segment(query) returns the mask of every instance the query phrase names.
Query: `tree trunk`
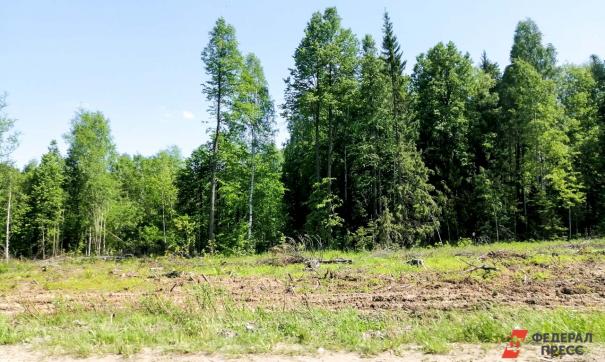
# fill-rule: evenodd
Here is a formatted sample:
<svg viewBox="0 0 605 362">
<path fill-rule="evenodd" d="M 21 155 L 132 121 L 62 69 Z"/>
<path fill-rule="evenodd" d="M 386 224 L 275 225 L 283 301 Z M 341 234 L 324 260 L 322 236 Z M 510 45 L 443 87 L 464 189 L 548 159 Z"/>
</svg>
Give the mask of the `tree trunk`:
<svg viewBox="0 0 605 362">
<path fill-rule="evenodd" d="M 334 136 L 333 125 L 333 106 L 331 103 L 328 107 L 328 155 L 327 166 L 328 188 L 328 193 L 331 194 L 332 192 L 332 174 L 333 152 L 333 140 Z M 332 65 L 330 65 L 329 74 L 329 88 L 331 93 L 333 90 L 333 72 Z"/>
<path fill-rule="evenodd" d="M 256 150 L 255 145 L 256 147 L 256 135 L 253 126 L 251 130 L 252 136 L 252 159 L 251 170 L 250 187 L 248 205 L 249 212 L 248 219 L 248 240 L 251 240 L 252 236 L 253 220 L 253 198 L 255 175 L 255 165 L 256 161 L 255 156 Z"/>
<path fill-rule="evenodd" d="M 11 212 L 12 190 L 12 186 L 10 183 L 9 186 L 8 198 L 7 209 L 6 225 L 5 246 L 5 259 L 7 262 L 10 258 L 9 248 L 10 244 L 10 232 Z"/>
<path fill-rule="evenodd" d="M 495 221 L 496 228 L 496 232 L 497 242 L 499 242 L 499 224 L 496 210 L 494 206 L 492 205 Z"/>
<path fill-rule="evenodd" d="M 345 204 L 348 200 L 348 178 L 347 159 L 347 148 L 345 145 L 344 150 L 344 198 Z"/>
<path fill-rule="evenodd" d="M 320 119 L 320 105 L 318 101 L 314 118 L 315 118 L 315 178 L 318 183 L 320 179 L 320 154 L 319 141 L 320 133 L 319 129 Z"/>
<path fill-rule="evenodd" d="M 222 83 L 219 76 L 217 102 L 216 127 L 215 135 L 213 145 L 213 163 L 211 177 L 211 195 L 209 215 L 208 238 L 210 247 L 213 248 L 215 237 L 215 212 L 217 181 L 218 153 L 220 132 L 221 116 L 222 88 Z"/>
<path fill-rule="evenodd" d="M 106 217 L 104 214 L 102 221 L 103 228 L 102 226 L 102 254 L 105 255 L 106 251 Z"/>
<path fill-rule="evenodd" d="M 162 216 L 163 236 L 164 246 L 168 245 L 167 244 L 166 233 L 165 211 L 165 206 L 164 193 L 163 188 L 161 192 L 162 204 Z"/>
<path fill-rule="evenodd" d="M 43 226 L 42 231 L 42 259 L 44 259 L 46 258 L 45 253 L 45 229 Z"/>
<path fill-rule="evenodd" d="M 332 108 L 330 105 L 328 112 L 328 138 L 329 136 L 328 145 L 328 154 L 327 167 L 328 189 L 328 193 L 331 194 L 332 174 L 332 168 L 333 146 L 333 119 L 332 121 L 333 115 Z"/>
<path fill-rule="evenodd" d="M 568 239 L 571 240 L 572 236 L 572 215 L 571 206 L 569 206 L 568 211 L 568 224 L 569 228 Z"/>
<path fill-rule="evenodd" d="M 92 232 L 90 227 L 89 226 L 88 235 L 88 244 L 87 249 L 86 256 L 90 256 L 91 254 L 92 235 Z"/>
<path fill-rule="evenodd" d="M 58 246 L 59 230 L 59 229 L 55 224 L 53 236 L 52 251 L 52 256 L 55 257 L 56 257 L 56 251 Z"/>
</svg>

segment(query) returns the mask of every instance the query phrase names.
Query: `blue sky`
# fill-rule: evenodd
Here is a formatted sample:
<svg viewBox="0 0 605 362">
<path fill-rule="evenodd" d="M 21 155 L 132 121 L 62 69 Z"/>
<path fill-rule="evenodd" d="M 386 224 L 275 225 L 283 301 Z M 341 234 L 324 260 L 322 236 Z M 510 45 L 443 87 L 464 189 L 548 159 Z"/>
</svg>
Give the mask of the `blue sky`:
<svg viewBox="0 0 605 362">
<path fill-rule="evenodd" d="M 533 18 L 538 24 L 547 42 L 552 42 L 557 49 L 560 62 L 584 63 L 593 52 L 605 57 L 605 2 L 601 1 L 512 0 L 502 1 L 299 1 L 136 1 L 132 0 L 74 1 L 23 1 L 0 0 L 0 92 L 8 92 L 8 114 L 17 120 L 16 127 L 21 134 L 19 147 L 12 156 L 20 166 L 44 153 L 51 139 L 58 139 L 64 152 L 63 136 L 69 129 L 70 121 L 78 107 L 102 111 L 111 121 L 112 132 L 119 152 L 152 154 L 171 145 L 178 145 L 185 156 L 206 140 L 209 117 L 199 88 L 204 76 L 199 54 L 207 42 L 207 35 L 217 17 L 222 16 L 235 26 L 242 53 L 253 52 L 261 59 L 276 105 L 283 102 L 284 79 L 293 63 L 292 55 L 302 36 L 305 25 L 313 11 L 336 5 L 345 25 L 360 37 L 367 33 L 380 37 L 383 10 L 387 9 L 390 13 L 410 70 L 417 55 L 440 41 L 454 41 L 461 50 L 468 51 L 476 62 L 483 50 L 501 65 L 506 65 L 516 22 L 527 17 Z M 281 145 L 287 138 L 284 121 L 279 118 L 277 140 Z"/>
</svg>

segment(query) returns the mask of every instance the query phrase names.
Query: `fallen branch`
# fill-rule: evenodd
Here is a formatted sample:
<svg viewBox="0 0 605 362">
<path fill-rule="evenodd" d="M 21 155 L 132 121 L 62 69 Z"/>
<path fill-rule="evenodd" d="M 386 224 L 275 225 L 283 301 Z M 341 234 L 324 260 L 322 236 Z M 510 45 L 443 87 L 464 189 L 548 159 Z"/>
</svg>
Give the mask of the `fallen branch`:
<svg viewBox="0 0 605 362">
<path fill-rule="evenodd" d="M 317 269 L 321 264 L 352 264 L 354 260 L 350 259 L 339 258 L 327 259 L 326 260 L 322 259 L 308 258 L 301 255 L 288 255 L 286 256 L 276 257 L 266 260 L 262 261 L 263 264 L 267 264 L 275 266 L 282 266 L 294 264 L 304 264 L 308 269 L 313 270 Z"/>
<path fill-rule="evenodd" d="M 354 262 L 350 259 L 338 258 L 333 258 L 335 259 L 324 260 L 320 260 L 318 261 L 322 264 L 351 264 Z"/>
<path fill-rule="evenodd" d="M 495 267 L 486 265 L 487 264 L 483 264 L 479 266 L 476 266 L 466 271 L 466 272 L 471 273 L 477 270 L 483 270 L 487 272 L 495 271 L 499 270 Z"/>
<path fill-rule="evenodd" d="M 466 264 L 471 268 L 468 269 L 464 272 L 471 273 L 478 270 L 482 270 L 488 273 L 492 271 L 499 271 L 496 267 L 485 264 L 478 265 L 470 263 L 462 259 L 459 259 Z"/>
</svg>

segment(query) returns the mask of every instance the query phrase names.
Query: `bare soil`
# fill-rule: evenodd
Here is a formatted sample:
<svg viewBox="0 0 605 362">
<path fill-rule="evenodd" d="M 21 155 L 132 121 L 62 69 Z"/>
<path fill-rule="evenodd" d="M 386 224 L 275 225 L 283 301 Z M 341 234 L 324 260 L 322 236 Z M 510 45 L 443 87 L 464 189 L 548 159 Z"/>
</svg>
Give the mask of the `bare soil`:
<svg viewBox="0 0 605 362">
<path fill-rule="evenodd" d="M 225 290 L 227 297 L 239 304 L 284 309 L 298 308 L 302 306 L 335 309 L 350 307 L 363 311 L 394 310 L 421 312 L 428 310 L 464 310 L 495 305 L 520 306 L 531 306 L 536 308 L 571 307 L 582 309 L 603 309 L 605 305 L 605 261 L 597 261 L 528 265 L 500 262 L 498 271 L 487 273 L 480 271 L 471 273 L 463 271 L 442 273 L 420 268 L 418 272 L 405 273 L 398 277 L 387 275 L 370 275 L 361 269 L 346 267 L 333 272 L 321 271 L 306 271 L 302 277 L 281 279 L 269 277 L 220 276 L 214 277 L 186 273 L 174 278 L 167 277 L 145 278 L 152 287 L 151 291 L 87 292 L 48 291 L 33 280 L 22 280 L 16 287 L 0 296 L 0 313 L 9 315 L 24 312 L 52 312 L 58 299 L 65 305 L 75 302 L 81 307 L 93 309 L 100 307 L 113 306 L 118 309 L 139 301 L 143 296 L 160 295 L 168 297 L 178 304 L 183 302 L 193 285 L 206 283 Z M 144 278 L 135 274 L 122 274 L 119 278 Z"/>
</svg>

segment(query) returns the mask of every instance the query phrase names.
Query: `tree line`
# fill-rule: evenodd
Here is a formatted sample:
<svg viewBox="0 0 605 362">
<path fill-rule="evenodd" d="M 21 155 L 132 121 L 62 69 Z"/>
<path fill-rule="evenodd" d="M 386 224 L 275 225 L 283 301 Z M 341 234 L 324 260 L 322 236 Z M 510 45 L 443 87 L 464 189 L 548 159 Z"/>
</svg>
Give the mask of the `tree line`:
<svg viewBox="0 0 605 362">
<path fill-rule="evenodd" d="M 518 23 L 508 65 L 502 69 L 484 53 L 477 64 L 451 42 L 438 44 L 418 56 L 413 69 L 407 70 L 407 62 L 388 13 L 384 14 L 381 43 L 366 35 L 360 40 L 343 25 L 335 7 L 313 14 L 293 55 L 294 63 L 286 79 L 285 104 L 274 106 L 260 60 L 253 54 L 241 54 L 233 27 L 219 17 L 200 56 L 205 72 L 202 92 L 208 102 L 212 123 L 208 130 L 209 140 L 184 159 L 176 146 L 150 156 L 119 154 L 112 139 L 108 119 L 99 111 L 77 110 L 66 137 L 68 152 L 62 156 L 54 140 L 39 161 L 32 161 L 19 170 L 9 158 L 19 139 L 12 119 L 5 113 L 6 97 L 0 97 L 0 208 L 5 226 L 1 231 L 5 255 L 44 258 L 67 252 L 95 255 L 112 253 L 197 255 L 203 253 L 247 253 L 264 251 L 290 237 L 324 247 L 347 249 L 459 242 L 470 238 L 476 241 L 525 240 L 598 235 L 605 229 L 605 62 L 595 54 L 583 65 L 557 64 L 555 47 L 544 43 L 537 25 L 529 18 Z M 287 121 L 290 138 L 281 150 L 274 143 L 275 115 L 279 110 Z"/>
</svg>

